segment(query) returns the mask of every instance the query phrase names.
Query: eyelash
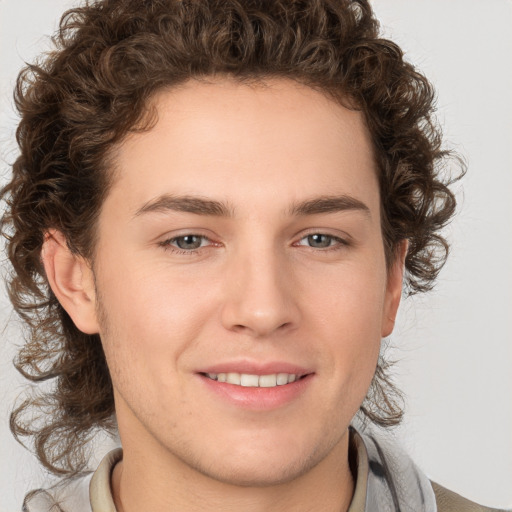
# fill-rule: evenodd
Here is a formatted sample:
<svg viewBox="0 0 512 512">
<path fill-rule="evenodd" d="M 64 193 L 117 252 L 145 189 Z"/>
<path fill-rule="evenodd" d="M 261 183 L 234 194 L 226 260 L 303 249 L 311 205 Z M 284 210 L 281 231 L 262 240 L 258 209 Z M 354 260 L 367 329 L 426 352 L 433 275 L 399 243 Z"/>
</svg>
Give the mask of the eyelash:
<svg viewBox="0 0 512 512">
<path fill-rule="evenodd" d="M 199 250 L 205 247 L 202 245 L 195 249 L 181 249 L 172 244 L 175 243 L 179 240 L 188 237 L 194 237 L 210 242 L 206 247 L 216 246 L 219 246 L 206 236 L 192 233 L 188 233 L 183 235 L 182 235 L 165 240 L 159 243 L 159 245 L 168 251 L 181 255 L 193 255 L 197 254 Z M 336 251 L 341 250 L 351 245 L 347 240 L 330 234 L 319 232 L 312 232 L 303 236 L 299 241 L 300 242 L 310 237 L 317 235 L 329 238 L 333 243 L 327 247 L 323 248 L 317 248 L 296 243 L 293 245 L 298 246 L 307 247 L 318 250 L 322 252 Z"/>
</svg>

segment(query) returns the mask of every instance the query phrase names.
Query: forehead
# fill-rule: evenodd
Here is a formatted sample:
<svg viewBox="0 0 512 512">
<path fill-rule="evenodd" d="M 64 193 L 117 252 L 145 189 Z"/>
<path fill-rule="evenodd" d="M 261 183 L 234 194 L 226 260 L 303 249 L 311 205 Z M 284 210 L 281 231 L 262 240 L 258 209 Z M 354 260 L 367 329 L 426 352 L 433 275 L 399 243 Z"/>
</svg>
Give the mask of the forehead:
<svg viewBox="0 0 512 512">
<path fill-rule="evenodd" d="M 179 87 L 161 91 L 152 98 L 149 108 L 155 115 L 156 122 L 149 131 L 129 135 L 115 151 L 113 160 L 117 173 L 112 193 L 122 193 L 126 204 L 136 211 L 143 203 L 163 193 L 197 195 L 226 199 L 230 202 L 244 204 L 264 192 L 265 200 L 297 202 L 308 195 L 348 194 L 378 204 L 378 191 L 372 145 L 361 113 L 338 104 L 319 91 L 286 79 L 274 79 L 264 83 L 246 84 L 227 79 L 217 79 L 208 82 L 190 81 Z"/>
</svg>

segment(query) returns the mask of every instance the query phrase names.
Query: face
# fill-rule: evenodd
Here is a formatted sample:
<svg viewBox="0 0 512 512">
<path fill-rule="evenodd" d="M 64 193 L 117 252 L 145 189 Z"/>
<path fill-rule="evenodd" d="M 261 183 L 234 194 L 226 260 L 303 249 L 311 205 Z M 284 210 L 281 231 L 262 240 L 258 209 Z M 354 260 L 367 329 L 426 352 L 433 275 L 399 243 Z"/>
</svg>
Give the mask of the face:
<svg viewBox="0 0 512 512">
<path fill-rule="evenodd" d="M 312 89 L 281 79 L 254 87 L 221 80 L 208 84 L 192 82 L 154 97 L 159 120 L 150 131 L 131 135 L 115 150 L 115 181 L 100 214 L 94 267 L 97 321 L 113 381 L 121 440 L 186 466 L 221 481 L 261 485 L 293 479 L 326 460 L 346 441 L 347 427 L 365 397 L 377 363 L 381 338 L 390 333 L 401 289 L 401 266 L 386 267 L 379 214 L 379 192 L 370 140 L 360 113 L 343 108 Z"/>
</svg>

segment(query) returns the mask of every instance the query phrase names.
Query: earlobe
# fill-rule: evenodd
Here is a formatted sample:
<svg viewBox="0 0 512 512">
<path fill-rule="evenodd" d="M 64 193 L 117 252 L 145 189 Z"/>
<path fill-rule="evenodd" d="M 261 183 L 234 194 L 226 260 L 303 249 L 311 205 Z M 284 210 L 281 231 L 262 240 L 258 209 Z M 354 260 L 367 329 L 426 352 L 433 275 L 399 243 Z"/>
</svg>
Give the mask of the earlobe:
<svg viewBox="0 0 512 512">
<path fill-rule="evenodd" d="M 403 239 L 399 244 L 397 254 L 388 272 L 386 294 L 383 312 L 381 337 L 386 337 L 390 335 L 394 329 L 395 321 L 402 294 L 404 269 L 405 265 L 405 260 L 409 245 L 408 240 Z"/>
<path fill-rule="evenodd" d="M 54 294 L 73 321 L 78 329 L 87 334 L 93 334 L 98 333 L 99 329 L 96 316 L 96 297 L 92 270 L 85 259 L 75 254 L 70 250 L 62 233 L 56 230 L 51 230 L 46 233 L 41 253 L 41 257 L 49 284 Z"/>
</svg>

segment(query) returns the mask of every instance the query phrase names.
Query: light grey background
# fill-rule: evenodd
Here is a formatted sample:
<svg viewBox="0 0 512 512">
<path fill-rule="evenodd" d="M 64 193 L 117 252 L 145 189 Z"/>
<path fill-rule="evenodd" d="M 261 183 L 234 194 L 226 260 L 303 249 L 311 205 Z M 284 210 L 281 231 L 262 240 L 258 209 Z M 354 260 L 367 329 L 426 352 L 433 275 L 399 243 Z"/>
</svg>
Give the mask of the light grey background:
<svg viewBox="0 0 512 512">
<path fill-rule="evenodd" d="M 442 273 L 438 287 L 430 295 L 403 302 L 396 332 L 391 338 L 393 357 L 399 360 L 396 370 L 397 381 L 408 397 L 406 420 L 395 434 L 431 478 L 470 498 L 491 506 L 512 507 L 512 269 L 512 127 L 512 2 L 502 0 L 375 0 L 374 5 L 387 36 L 397 41 L 406 52 L 406 56 L 432 79 L 438 90 L 439 117 L 451 144 L 465 155 L 469 165 L 463 191 L 459 188 L 460 215 L 447 231 L 454 244 L 451 257 Z M 49 44 L 44 35 L 53 33 L 59 14 L 74 3 L 69 0 L 0 0 L 0 172 L 4 180 L 15 154 L 13 141 L 16 117 L 12 109 L 11 92 L 15 77 L 24 60 L 29 61 Z M 3 293 L 0 302 L 0 512 L 19 511 L 24 492 L 43 483 L 47 477 L 38 467 L 31 455 L 14 442 L 8 430 L 7 417 L 12 403 L 24 385 L 10 365 L 17 343 L 21 343 L 21 330 Z"/>
</svg>

